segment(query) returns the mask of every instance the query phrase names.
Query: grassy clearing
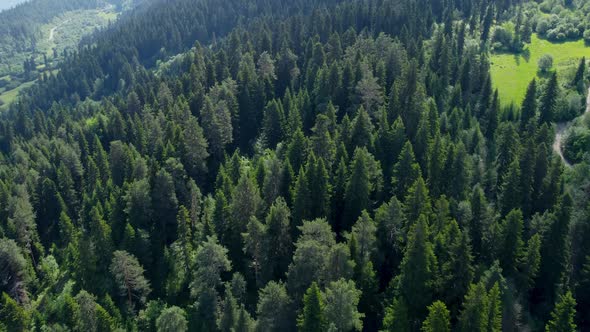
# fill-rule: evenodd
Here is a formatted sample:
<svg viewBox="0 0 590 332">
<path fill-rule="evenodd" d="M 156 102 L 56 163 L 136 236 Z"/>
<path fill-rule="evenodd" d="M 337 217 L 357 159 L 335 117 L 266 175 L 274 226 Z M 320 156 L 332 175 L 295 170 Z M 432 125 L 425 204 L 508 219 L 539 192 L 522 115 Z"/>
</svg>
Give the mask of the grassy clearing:
<svg viewBox="0 0 590 332">
<path fill-rule="evenodd" d="M 2 93 L 0 95 L 0 99 L 4 105 L 0 105 L 0 110 L 4 110 L 8 108 L 9 104 L 16 100 L 21 90 L 29 87 L 33 85 L 35 81 L 30 81 L 32 82 L 27 82 L 20 85 L 16 88 Z"/>
<path fill-rule="evenodd" d="M 493 54 L 491 57 L 491 71 L 494 87 L 498 89 L 502 104 L 507 105 L 513 102 L 517 104 L 520 104 L 525 95 L 528 84 L 537 74 L 539 58 L 545 54 L 550 54 L 554 60 L 553 68 L 556 69 L 559 77 L 563 77 L 569 75 L 575 70 L 580 58 L 583 56 L 590 59 L 590 47 L 586 47 L 583 40 L 560 43 L 553 43 L 546 40 L 539 39 L 537 35 L 533 34 L 530 44 L 526 45 L 525 50 L 522 54 L 518 55 L 512 54 Z"/>
</svg>

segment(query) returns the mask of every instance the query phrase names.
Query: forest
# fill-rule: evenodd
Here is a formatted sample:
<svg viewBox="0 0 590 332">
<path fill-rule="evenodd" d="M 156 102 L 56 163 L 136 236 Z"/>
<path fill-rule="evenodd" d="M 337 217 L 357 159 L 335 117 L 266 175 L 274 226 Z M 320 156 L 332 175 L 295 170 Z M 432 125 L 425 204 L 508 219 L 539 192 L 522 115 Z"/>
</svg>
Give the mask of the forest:
<svg viewBox="0 0 590 332">
<path fill-rule="evenodd" d="M 549 42 L 583 40 L 590 30 L 590 4 L 582 0 L 146 0 L 115 22 L 89 36 L 52 71 L 39 73 L 37 81 L 0 115 L 0 331 L 181 331 L 218 332 L 297 331 L 488 332 L 535 331 L 558 332 L 590 331 L 590 115 L 586 97 L 590 85 L 587 58 L 581 57 L 563 66 L 541 54 L 534 77 L 520 77 L 528 83 L 522 100 L 503 101 L 492 75 L 497 54 L 527 54 L 533 38 Z M 21 37 L 34 42 L 35 32 L 24 32 Z"/>
</svg>

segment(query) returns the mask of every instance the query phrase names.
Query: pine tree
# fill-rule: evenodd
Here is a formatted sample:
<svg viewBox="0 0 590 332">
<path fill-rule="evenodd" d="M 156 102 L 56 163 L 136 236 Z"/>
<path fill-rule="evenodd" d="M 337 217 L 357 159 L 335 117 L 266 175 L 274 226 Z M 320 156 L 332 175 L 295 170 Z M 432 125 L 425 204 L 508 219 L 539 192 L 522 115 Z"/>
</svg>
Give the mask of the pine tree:
<svg viewBox="0 0 590 332">
<path fill-rule="evenodd" d="M 233 296 L 229 291 L 226 297 L 222 304 L 222 308 L 218 322 L 218 326 L 221 332 L 232 332 L 237 324 L 238 314 L 238 305 L 236 300 Z"/>
<path fill-rule="evenodd" d="M 375 211 L 375 220 L 377 227 L 377 239 L 376 266 L 380 280 L 380 285 L 384 285 L 388 284 L 400 263 L 402 256 L 403 226 L 405 223 L 405 216 L 403 211 L 401 202 L 397 198 L 393 197 L 390 202 L 384 204 Z"/>
<path fill-rule="evenodd" d="M 162 169 L 156 173 L 152 190 L 153 218 L 159 222 L 158 228 L 155 234 L 157 239 L 162 241 L 161 244 L 169 244 L 177 238 L 176 229 L 176 222 L 175 218 L 177 214 L 178 206 L 178 202 L 172 177 L 166 170 Z"/>
<path fill-rule="evenodd" d="M 176 306 L 171 306 L 171 307 L 164 309 L 158 317 L 156 321 L 156 327 L 158 332 L 171 332 L 175 331 L 180 332 L 184 332 L 188 330 L 188 323 L 186 318 L 186 314 L 184 310 Z"/>
<path fill-rule="evenodd" d="M 313 152 L 319 159 L 323 159 L 329 166 L 333 164 L 336 153 L 336 145 L 332 137 L 333 134 L 330 129 L 331 123 L 330 119 L 324 114 L 319 114 L 316 119 L 315 125 L 312 129 L 313 135 L 311 138 L 311 148 Z"/>
<path fill-rule="evenodd" d="M 265 246 L 265 257 L 263 269 L 266 280 L 283 279 L 287 271 L 292 252 L 292 241 L 290 231 L 290 212 L 285 200 L 280 197 L 273 203 L 266 218 L 265 226 L 266 230 L 265 238 L 263 243 Z"/>
<path fill-rule="evenodd" d="M 28 312 L 6 293 L 2 293 L 2 297 L 0 301 L 0 323 L 0 328 L 3 327 L 8 331 L 25 331 L 29 329 L 30 317 Z"/>
<path fill-rule="evenodd" d="M 405 304 L 402 299 L 394 299 L 392 304 L 386 308 L 385 315 L 383 321 L 383 327 L 384 331 L 391 332 L 408 332 L 413 331 L 411 323 L 409 320 L 408 308 Z"/>
<path fill-rule="evenodd" d="M 304 220 L 309 220 L 311 216 L 311 208 L 312 204 L 311 199 L 311 192 L 306 174 L 303 168 L 301 168 L 292 194 L 293 198 L 293 222 L 291 226 L 292 233 L 292 237 L 295 238 L 298 233 L 297 227 L 302 225 Z"/>
<path fill-rule="evenodd" d="M 577 330 L 574 320 L 576 312 L 575 310 L 576 302 L 569 290 L 566 294 L 560 296 L 556 304 L 555 308 L 551 314 L 551 319 L 546 326 L 546 332 L 569 332 Z"/>
<path fill-rule="evenodd" d="M 352 168 L 346 189 L 345 196 L 345 209 L 343 218 L 344 220 L 342 227 L 343 230 L 349 230 L 355 220 L 356 220 L 363 210 L 369 208 L 370 202 L 370 185 L 369 172 L 367 162 L 363 154 L 356 150 L 352 164 Z"/>
<path fill-rule="evenodd" d="M 124 251 L 114 251 L 110 269 L 116 284 L 120 291 L 120 295 L 125 297 L 132 308 L 135 302 L 144 303 L 148 294 L 151 292 L 149 281 L 144 276 L 144 270 L 135 257 Z"/>
<path fill-rule="evenodd" d="M 572 199 L 569 194 L 565 194 L 562 199 L 555 214 L 552 218 L 549 228 L 543 236 L 543 242 L 541 248 L 541 261 L 536 288 L 540 292 L 541 300 L 547 303 L 553 303 L 555 298 L 559 283 L 566 265 L 566 252 L 567 244 L 566 240 L 569 227 L 572 205 Z"/>
<path fill-rule="evenodd" d="M 373 127 L 369 116 L 366 110 L 361 106 L 358 111 L 357 115 L 354 119 L 352 129 L 350 140 L 350 144 L 348 146 L 348 152 L 352 152 L 358 147 L 362 147 L 371 148 L 372 144 L 372 135 Z"/>
<path fill-rule="evenodd" d="M 348 280 L 341 279 L 330 283 L 326 289 L 325 298 L 325 315 L 327 324 L 336 327 L 336 331 L 352 331 L 354 330 L 361 331 L 363 326 L 362 319 L 364 315 L 358 312 L 357 308 L 361 295 L 361 291 L 356 289 L 355 282 Z"/>
<path fill-rule="evenodd" d="M 210 97 L 206 96 L 203 103 L 203 106 L 200 112 L 204 135 L 207 139 L 210 149 L 212 155 L 219 160 L 221 160 L 227 144 L 231 143 L 233 140 L 232 132 L 233 130 L 231 118 L 231 112 L 225 100 L 212 101 Z"/>
<path fill-rule="evenodd" d="M 579 87 L 579 84 L 583 84 L 584 82 L 584 77 L 586 70 L 586 58 L 582 57 L 579 64 L 575 75 L 571 85 L 575 87 Z"/>
<path fill-rule="evenodd" d="M 272 332 L 285 331 L 291 331 L 294 324 L 294 317 L 292 317 L 291 301 L 284 285 L 271 280 L 265 287 L 260 289 L 259 294 L 257 308 L 257 331 L 268 331 Z"/>
<path fill-rule="evenodd" d="M 434 294 L 434 286 L 437 261 L 433 251 L 432 245 L 429 241 L 429 232 L 427 222 L 425 217 L 421 216 L 415 225 L 411 229 L 409 234 L 407 248 L 401 266 L 401 271 L 398 289 L 400 300 L 407 305 L 410 326 L 419 327 L 426 315 L 426 309 L 429 303 L 432 303 L 432 299 Z"/>
<path fill-rule="evenodd" d="M 488 296 L 484 284 L 480 282 L 480 283 L 471 286 L 469 291 L 465 298 L 463 309 L 459 318 L 459 330 L 463 332 L 483 332 L 488 331 L 488 319 L 489 315 Z"/>
<path fill-rule="evenodd" d="M 304 164 L 304 162 L 307 158 L 307 147 L 308 143 L 302 131 L 298 129 L 293 134 L 290 142 L 287 147 L 287 156 L 294 170 L 298 171 Z"/>
<path fill-rule="evenodd" d="M 520 164 L 516 158 L 510 165 L 506 175 L 505 176 L 502 184 L 499 202 L 501 214 L 505 216 L 512 210 L 518 208 L 521 204 L 523 200 L 522 198 L 521 185 L 521 179 Z"/>
<path fill-rule="evenodd" d="M 407 218 L 409 226 L 413 225 L 421 216 L 428 220 L 431 213 L 431 204 L 428 189 L 421 175 L 412 185 L 409 189 L 404 201 L 404 211 Z"/>
<path fill-rule="evenodd" d="M 266 105 L 264 112 L 264 116 L 262 128 L 262 134 L 267 146 L 272 149 L 281 141 L 285 135 L 285 130 L 284 132 L 286 118 L 285 118 L 283 108 L 281 103 L 276 100 L 272 100 Z"/>
<path fill-rule="evenodd" d="M 544 89 L 543 93 L 541 97 L 539 111 L 540 109 L 540 117 L 539 121 L 542 123 L 547 123 L 553 121 L 555 116 L 555 109 L 557 101 L 558 93 L 558 88 L 557 75 L 554 71 L 549 79 Z"/>
<path fill-rule="evenodd" d="M 421 332 L 450 332 L 450 314 L 444 303 L 440 301 L 436 301 L 427 308 L 429 312 L 427 317 L 425 321 L 423 322 Z"/>
<path fill-rule="evenodd" d="M 397 162 L 394 166 L 392 174 L 392 192 L 399 199 L 404 198 L 409 189 L 421 175 L 420 166 L 416 162 L 411 144 L 408 140 L 403 147 Z"/>
<path fill-rule="evenodd" d="M 310 158 L 308 163 L 307 172 L 308 181 L 307 182 L 312 189 L 310 192 L 310 197 L 311 207 L 310 216 L 313 220 L 315 218 L 328 217 L 330 210 L 330 190 L 331 192 L 328 173 L 323 159 Z"/>
<path fill-rule="evenodd" d="M 487 307 L 488 311 L 487 316 L 487 331 L 492 332 L 502 332 L 502 305 L 503 305 L 501 297 L 500 288 L 497 282 L 496 282 L 489 292 L 487 298 L 488 302 Z"/>
<path fill-rule="evenodd" d="M 208 149 L 208 143 L 204 136 L 203 131 L 195 117 L 190 116 L 186 123 L 182 133 L 182 139 L 181 150 L 183 151 L 182 160 L 189 174 L 194 177 L 197 177 L 207 172 L 206 160 L 209 156 Z"/>
<path fill-rule="evenodd" d="M 317 284 L 314 281 L 305 293 L 303 301 L 303 309 L 301 314 L 298 319 L 297 325 L 300 332 L 319 332 L 326 331 L 327 323 L 325 313 L 325 305 L 324 300 Z"/>
<path fill-rule="evenodd" d="M 536 81 L 534 78 L 529 84 L 527 89 L 526 94 L 521 107 L 520 128 L 522 131 L 526 128 L 530 120 L 536 118 L 537 108 L 536 89 L 537 89 L 536 85 Z"/>
<path fill-rule="evenodd" d="M 254 322 L 252 318 L 248 312 L 245 308 L 243 304 L 238 312 L 238 318 L 237 320 L 235 329 L 232 331 L 239 332 L 253 332 L 254 330 Z"/>
<path fill-rule="evenodd" d="M 525 254 L 524 242 L 522 238 L 523 228 L 523 216 L 521 210 L 511 210 L 508 214 L 503 222 L 502 239 L 502 245 L 499 246 L 500 250 L 499 256 L 502 269 L 506 274 L 506 276 L 514 276 L 518 267 L 519 262 L 524 258 Z"/>
<path fill-rule="evenodd" d="M 246 232 L 247 226 L 251 218 L 259 215 L 262 203 L 257 185 L 248 173 L 243 173 L 232 193 L 232 200 L 229 207 L 230 213 L 230 226 L 228 230 L 227 241 L 224 241 L 229 251 L 230 260 L 234 263 L 239 272 L 243 263 L 243 255 L 242 234 Z"/>
</svg>

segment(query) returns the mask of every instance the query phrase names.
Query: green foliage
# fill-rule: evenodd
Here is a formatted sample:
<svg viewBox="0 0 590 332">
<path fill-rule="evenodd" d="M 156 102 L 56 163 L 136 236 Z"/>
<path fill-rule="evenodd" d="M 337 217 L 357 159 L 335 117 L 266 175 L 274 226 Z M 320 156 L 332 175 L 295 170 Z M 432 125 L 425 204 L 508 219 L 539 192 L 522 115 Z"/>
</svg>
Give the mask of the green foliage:
<svg viewBox="0 0 590 332">
<path fill-rule="evenodd" d="M 551 319 L 546 326 L 546 331 L 554 331 L 559 332 L 564 331 L 575 331 L 577 328 L 574 322 L 575 310 L 576 303 L 570 291 L 565 294 L 560 296 L 554 310 L 551 315 Z"/>
<path fill-rule="evenodd" d="M 437 301 L 428 307 L 429 313 L 425 321 L 423 322 L 422 329 L 423 332 L 450 332 L 450 314 L 444 303 L 440 301 Z"/>
<path fill-rule="evenodd" d="M 185 312 L 180 307 L 173 306 L 163 310 L 156 320 L 156 327 L 158 332 L 167 332 L 178 331 L 180 332 L 187 331 L 187 321 L 185 317 Z"/>
<path fill-rule="evenodd" d="M 136 302 L 145 303 L 147 295 L 151 292 L 149 281 L 144 278 L 144 270 L 135 257 L 124 251 L 114 251 L 112 261 L 110 266 L 110 270 L 113 276 L 115 282 L 119 290 L 120 296 L 126 297 L 128 302 L 132 307 Z"/>
<path fill-rule="evenodd" d="M 586 65 L 566 54 L 574 44 L 565 42 L 558 53 L 533 48 L 546 43 L 532 34 L 550 6 L 557 17 L 589 12 L 576 1 L 567 4 L 499 1 L 483 5 L 475 1 L 348 1 L 180 0 L 171 2 L 147 1 L 111 26 L 84 40 L 76 52 L 66 55 L 59 70 L 43 75 L 0 119 L 0 291 L 6 293 L 2 327 L 48 331 L 175 330 L 208 331 L 420 331 L 470 331 L 535 330 L 558 320 L 549 313 L 563 309 L 556 295 L 571 287 L 577 300 L 566 312 L 580 330 L 587 330 L 587 209 L 588 168 L 583 133 L 587 124 L 581 117 L 565 137 L 565 156 L 577 164 L 570 167 L 552 153 L 555 133 L 551 124 L 580 114 L 586 89 Z M 521 51 L 519 69 L 534 67 L 532 74 L 517 77 L 524 85 L 521 91 L 496 76 L 502 55 L 491 50 Z M 553 55 L 555 72 L 536 74 L 538 57 L 545 53 Z M 529 83 L 524 102 L 504 97 L 505 88 L 523 95 Z M 0 79 L 0 93 L 11 87 L 13 77 Z M 33 62 L 27 61 L 30 75 L 36 75 Z M 116 1 L 115 5 L 131 7 L 136 3 Z"/>
<path fill-rule="evenodd" d="M 30 321 L 30 317 L 26 310 L 7 294 L 3 292 L 2 297 L 2 301 L 0 304 L 0 317 L 7 330 L 14 331 L 24 331 L 28 330 L 28 326 Z"/>
<path fill-rule="evenodd" d="M 353 281 L 341 279 L 330 283 L 326 289 L 325 298 L 325 315 L 327 324 L 336 328 L 336 331 L 343 331 L 362 330 L 362 319 L 364 315 L 358 312 L 357 307 L 361 295 L 361 291 L 357 290 Z"/>
<path fill-rule="evenodd" d="M 325 331 L 327 326 L 325 307 L 326 306 L 322 295 L 316 283 L 314 281 L 305 293 L 303 303 L 303 309 L 301 314 L 298 318 L 297 324 L 298 326 L 298 331 L 305 332 Z"/>
</svg>

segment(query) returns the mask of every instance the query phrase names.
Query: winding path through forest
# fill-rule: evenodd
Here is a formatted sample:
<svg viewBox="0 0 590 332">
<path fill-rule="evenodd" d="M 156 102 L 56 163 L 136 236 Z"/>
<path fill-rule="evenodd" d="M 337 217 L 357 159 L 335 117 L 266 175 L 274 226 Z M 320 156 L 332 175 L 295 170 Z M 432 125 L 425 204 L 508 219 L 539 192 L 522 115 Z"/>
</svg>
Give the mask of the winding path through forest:
<svg viewBox="0 0 590 332">
<path fill-rule="evenodd" d="M 560 157 L 564 163 L 568 167 L 572 166 L 565 158 L 563 154 L 562 147 L 563 140 L 565 132 L 569 128 L 573 121 L 565 122 L 557 123 L 556 133 L 555 138 L 553 145 L 553 149 Z M 586 108 L 585 113 L 590 113 L 590 89 L 589 87 L 586 102 Z"/>
<path fill-rule="evenodd" d="M 58 26 L 53 27 L 50 31 L 50 34 L 48 40 L 51 41 L 53 40 L 55 31 L 56 30 Z"/>
<path fill-rule="evenodd" d="M 57 25 L 52 28 L 51 28 L 48 40 L 51 41 L 54 39 L 54 35 L 56 30 L 62 25 L 66 24 L 69 20 L 69 19 Z"/>
</svg>

